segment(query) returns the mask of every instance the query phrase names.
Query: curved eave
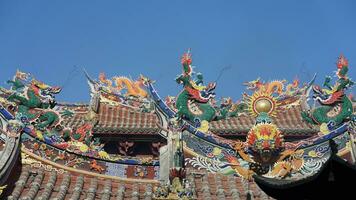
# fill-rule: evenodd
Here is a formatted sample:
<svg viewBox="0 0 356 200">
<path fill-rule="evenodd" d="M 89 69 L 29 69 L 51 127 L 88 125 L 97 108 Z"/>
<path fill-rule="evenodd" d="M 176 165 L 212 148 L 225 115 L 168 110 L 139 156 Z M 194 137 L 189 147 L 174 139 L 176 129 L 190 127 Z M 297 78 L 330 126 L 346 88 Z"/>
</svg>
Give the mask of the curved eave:
<svg viewBox="0 0 356 200">
<path fill-rule="evenodd" d="M 158 161 L 152 161 L 152 163 L 148 164 L 149 163 L 144 163 L 139 159 L 134 158 L 136 157 L 121 157 L 124 159 L 120 160 L 114 161 L 98 157 L 95 157 L 90 155 L 86 155 L 82 153 L 78 152 L 74 152 L 67 149 L 61 148 L 52 144 L 42 141 L 35 137 L 25 128 L 23 134 L 26 134 L 26 136 L 31 138 L 35 141 L 41 144 L 43 144 L 49 147 L 54 150 L 68 153 L 70 155 L 80 158 L 84 159 L 88 159 L 100 161 L 108 163 L 114 163 L 128 165 L 133 165 L 152 166 L 157 166 L 159 165 Z M 26 146 L 24 142 L 22 145 Z M 32 149 L 29 147 L 27 147 L 27 149 Z"/>
<path fill-rule="evenodd" d="M 158 183 L 158 181 L 157 180 L 149 179 L 140 179 L 126 178 L 101 174 L 86 170 L 78 169 L 59 164 L 50 160 L 45 159 L 35 154 L 24 148 L 22 148 L 21 151 L 28 155 L 32 158 L 38 161 L 52 166 L 59 169 L 62 169 L 69 172 L 86 175 L 92 176 L 100 178 L 110 179 L 123 181 L 126 182 L 130 182 L 149 183 Z"/>
<path fill-rule="evenodd" d="M 326 163 L 322 167 L 320 170 L 311 176 L 307 177 L 297 180 L 284 180 L 262 177 L 263 176 L 254 175 L 253 177 L 258 186 L 267 194 L 272 197 L 278 199 L 316 199 L 322 196 L 334 197 L 335 196 L 339 198 L 349 197 L 349 194 L 346 192 L 352 190 L 352 185 L 349 180 L 356 180 L 356 167 L 350 164 L 341 158 L 336 155 L 332 155 Z"/>
</svg>

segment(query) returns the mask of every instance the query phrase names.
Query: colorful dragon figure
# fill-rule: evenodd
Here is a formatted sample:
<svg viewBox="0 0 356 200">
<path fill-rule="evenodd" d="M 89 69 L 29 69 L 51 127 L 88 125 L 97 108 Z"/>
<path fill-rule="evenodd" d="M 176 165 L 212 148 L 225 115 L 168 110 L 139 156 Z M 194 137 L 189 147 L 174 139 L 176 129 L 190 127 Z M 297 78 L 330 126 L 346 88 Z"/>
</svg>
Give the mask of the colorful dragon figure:
<svg viewBox="0 0 356 200">
<path fill-rule="evenodd" d="M 310 86 L 314 93 L 313 97 L 315 101 L 319 102 L 320 106 L 312 109 L 308 106 L 303 107 L 302 115 L 303 119 L 312 124 L 317 124 L 319 125 L 332 123 L 332 126 L 337 126 L 344 122 L 345 120 L 350 119 L 353 114 L 353 106 L 351 101 L 344 92 L 355 84 L 347 77 L 348 67 L 348 62 L 346 58 L 341 55 L 338 59 L 337 66 L 337 70 L 336 74 L 338 78 L 334 86 L 331 86 L 331 77 L 327 76 L 323 85 L 327 88 L 323 90 L 320 86 L 316 85 Z"/>
<path fill-rule="evenodd" d="M 147 79 L 143 76 L 141 74 L 137 81 L 134 81 L 126 77 L 121 76 L 119 77 L 113 77 L 112 80 L 107 79 L 104 73 L 100 73 L 99 78 L 100 82 L 107 86 L 110 92 L 114 92 L 119 93 L 124 89 L 126 89 L 126 91 L 125 95 L 127 96 L 131 96 L 143 98 L 147 97 L 147 93 L 145 89 L 144 88 L 144 84 L 146 80 Z M 114 87 L 112 81 L 114 81 L 115 85 Z"/>
<path fill-rule="evenodd" d="M 189 52 L 184 54 L 181 60 L 183 67 L 183 73 L 176 78 L 176 82 L 183 85 L 184 89 L 178 96 L 176 100 L 176 107 L 178 110 L 178 115 L 189 120 L 193 122 L 198 120 L 201 121 L 205 120 L 208 121 L 212 121 L 216 115 L 216 111 L 213 107 L 209 102 L 215 95 L 214 90 L 216 86 L 216 83 L 209 83 L 208 86 L 203 86 L 203 78 L 202 74 L 197 74 L 197 80 L 193 80 L 192 76 L 193 70 L 191 65 L 192 61 L 191 55 Z"/>
<path fill-rule="evenodd" d="M 6 108 L 11 109 L 14 113 L 16 120 L 26 127 L 26 133 L 29 137 L 30 140 L 37 139 L 43 143 L 40 145 L 55 147 L 59 149 L 81 154 L 87 156 L 109 160 L 113 158 L 102 149 L 104 144 L 100 143 L 99 138 L 93 138 L 92 132 L 93 124 L 96 123 L 95 116 L 90 112 L 86 114 L 76 128 L 66 126 L 65 119 L 73 117 L 74 112 L 84 112 L 87 110 L 79 108 L 74 109 L 64 105 L 57 105 L 55 98 L 55 95 L 61 91 L 61 87 L 52 87 L 44 83 L 33 78 L 29 79 L 29 74 L 18 71 L 12 80 L 7 82 L 13 86 L 8 90 L 0 87 Z M 52 155 L 52 151 L 46 150 L 44 154 L 48 156 Z"/>
<path fill-rule="evenodd" d="M 95 95 L 95 98 L 99 97 L 100 102 L 111 105 L 115 106 L 120 105 L 127 105 L 133 107 L 138 110 L 142 112 L 152 112 L 154 108 L 153 102 L 148 98 L 148 94 L 146 90 L 146 84 L 149 82 L 155 82 L 150 80 L 142 75 L 135 81 L 125 77 L 115 77 L 108 79 L 104 73 L 99 73 L 99 80 L 92 79 L 86 71 L 84 71 L 86 78 L 87 78 L 90 90 L 90 94 L 93 99 Z"/>
<path fill-rule="evenodd" d="M 282 95 L 282 94 L 289 95 L 293 95 L 298 89 L 299 81 L 300 80 L 296 79 L 291 83 L 286 86 L 286 90 L 284 91 L 286 80 L 280 80 L 282 81 L 277 80 L 266 83 L 262 82 L 259 77 L 258 79 L 251 81 L 243 83 L 247 88 L 247 89 L 255 91 L 262 92 L 269 94 L 273 94 Z"/>
<path fill-rule="evenodd" d="M 144 82 L 145 84 L 146 79 L 144 76 L 140 75 L 140 77 L 136 80 L 138 81 L 133 81 L 126 77 L 114 77 L 113 79 L 115 82 L 118 89 L 121 90 L 125 88 L 126 88 L 127 92 L 126 91 L 126 96 L 132 96 L 144 98 L 147 97 L 147 91 L 146 93 Z"/>
<path fill-rule="evenodd" d="M 19 77 L 20 72 L 17 72 L 14 80 L 7 82 L 12 84 L 13 93 L 6 99 L 17 104 L 17 114 L 21 115 L 20 117 L 22 121 L 26 121 L 34 124 L 37 128 L 42 129 L 55 126 L 59 121 L 59 115 L 55 112 L 49 109 L 55 107 L 56 103 L 54 95 L 59 93 L 62 89 L 59 87 L 52 87 L 34 79 L 30 82 L 28 86 L 22 82 L 26 76 Z M 17 90 L 21 88 L 25 88 L 22 93 Z"/>
<path fill-rule="evenodd" d="M 176 78 L 176 82 L 183 85 L 183 89 L 180 93 L 175 100 L 175 106 L 177 110 L 178 115 L 192 122 L 203 121 L 208 121 L 223 119 L 227 117 L 235 116 L 245 108 L 244 104 L 233 104 L 231 98 L 226 98 L 221 101 L 223 101 L 220 106 L 215 106 L 215 93 L 216 83 L 212 82 L 205 86 L 203 84 L 203 75 L 200 73 L 196 73 L 193 79 L 193 70 L 191 65 L 192 59 L 190 52 L 186 52 L 182 57 L 181 61 L 183 68 L 183 73 Z"/>
</svg>

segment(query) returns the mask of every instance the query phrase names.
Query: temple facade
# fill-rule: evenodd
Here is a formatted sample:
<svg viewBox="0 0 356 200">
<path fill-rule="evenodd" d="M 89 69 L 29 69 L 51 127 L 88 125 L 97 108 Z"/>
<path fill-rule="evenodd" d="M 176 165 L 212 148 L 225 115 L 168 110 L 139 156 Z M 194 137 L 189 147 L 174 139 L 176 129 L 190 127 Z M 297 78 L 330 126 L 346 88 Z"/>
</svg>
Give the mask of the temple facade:
<svg viewBox="0 0 356 200">
<path fill-rule="evenodd" d="M 348 60 L 342 56 L 338 57 L 335 83 L 327 76 L 322 87 L 315 84 L 316 76 L 306 84 L 295 80 L 289 82 L 285 80 L 268 82 L 258 79 L 243 83 L 247 90 L 238 101 L 229 97 L 221 98 L 215 92 L 216 82 L 205 83 L 202 74 L 193 71 L 191 53 L 187 52 L 181 58 L 182 73 L 176 78 L 176 83 L 183 86 L 176 96 L 161 97 L 155 88 L 156 82 L 144 76 L 134 80 L 121 76 L 109 78 L 102 72 L 96 79 L 85 71 L 91 97 L 87 104 L 57 102 L 55 96 L 61 92 L 61 88 L 43 83 L 30 74 L 18 70 L 12 79 L 8 80 L 8 87 L 0 87 L 0 199 L 108 199 L 284 199 L 283 194 L 300 193 L 295 198 L 311 198 L 313 192 L 302 194 L 297 186 L 306 185 L 314 180 L 329 181 L 339 180 L 346 175 L 338 172 L 348 170 L 349 175 L 355 174 L 356 150 L 355 142 L 356 104 L 350 92 L 354 84 L 348 76 Z"/>
</svg>

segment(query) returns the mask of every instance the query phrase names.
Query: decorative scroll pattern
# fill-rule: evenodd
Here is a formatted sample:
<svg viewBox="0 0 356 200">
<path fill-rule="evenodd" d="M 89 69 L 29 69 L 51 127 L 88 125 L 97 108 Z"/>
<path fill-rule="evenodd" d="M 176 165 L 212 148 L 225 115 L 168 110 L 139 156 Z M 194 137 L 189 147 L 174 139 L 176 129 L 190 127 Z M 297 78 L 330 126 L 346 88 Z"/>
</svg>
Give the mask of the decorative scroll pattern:
<svg viewBox="0 0 356 200">
<path fill-rule="evenodd" d="M 26 164 L 32 166 L 30 167 L 38 168 L 42 168 L 47 171 L 55 171 L 60 174 L 66 173 L 64 169 L 59 169 L 50 165 L 43 164 L 43 163 L 34 159 L 28 156 L 30 155 L 23 153 L 22 152 L 21 158 L 22 156 L 21 162 L 22 164 Z"/>
<path fill-rule="evenodd" d="M 219 161 L 211 159 L 206 157 L 200 156 L 195 156 L 197 157 L 190 158 L 186 158 L 185 160 L 186 164 L 189 164 L 194 167 L 194 168 L 207 170 L 211 172 L 221 172 L 225 170 L 230 166 L 226 165 L 229 163 L 223 163 Z"/>
</svg>

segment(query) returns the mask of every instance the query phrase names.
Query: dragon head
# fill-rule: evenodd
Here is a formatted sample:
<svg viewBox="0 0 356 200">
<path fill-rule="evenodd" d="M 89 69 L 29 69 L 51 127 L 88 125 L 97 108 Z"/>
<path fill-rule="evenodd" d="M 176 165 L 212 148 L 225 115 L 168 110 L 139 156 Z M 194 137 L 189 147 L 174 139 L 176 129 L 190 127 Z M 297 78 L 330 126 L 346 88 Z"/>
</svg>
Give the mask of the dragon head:
<svg viewBox="0 0 356 200">
<path fill-rule="evenodd" d="M 255 90 L 260 88 L 263 83 L 261 82 L 260 78 L 255 79 L 257 80 L 253 80 L 248 82 L 244 82 L 243 85 L 245 85 L 247 89 L 251 90 Z"/>
<path fill-rule="evenodd" d="M 312 87 L 313 93 L 314 91 L 313 98 L 314 100 L 323 101 L 327 99 L 330 95 L 331 94 L 328 94 L 325 92 L 323 90 L 319 85 L 313 85 Z"/>
<path fill-rule="evenodd" d="M 264 164 L 273 162 L 274 160 L 283 149 L 284 147 L 283 137 L 281 133 L 278 129 L 276 125 L 269 123 L 260 123 L 251 128 L 247 136 L 247 140 L 248 148 L 252 153 L 256 162 L 262 163 Z"/>
<path fill-rule="evenodd" d="M 318 85 L 314 85 L 312 86 L 313 92 L 317 95 L 322 95 L 323 93 L 323 92 L 322 88 Z"/>
</svg>

